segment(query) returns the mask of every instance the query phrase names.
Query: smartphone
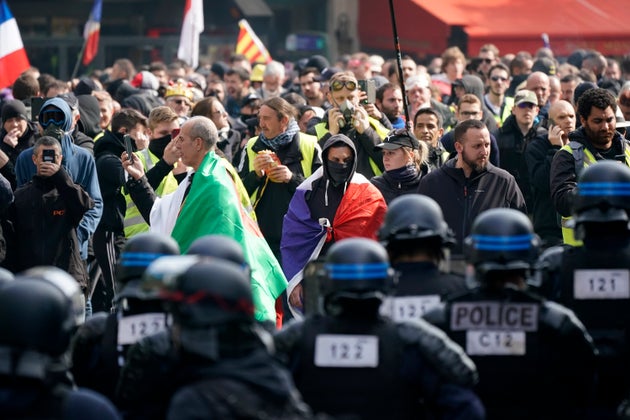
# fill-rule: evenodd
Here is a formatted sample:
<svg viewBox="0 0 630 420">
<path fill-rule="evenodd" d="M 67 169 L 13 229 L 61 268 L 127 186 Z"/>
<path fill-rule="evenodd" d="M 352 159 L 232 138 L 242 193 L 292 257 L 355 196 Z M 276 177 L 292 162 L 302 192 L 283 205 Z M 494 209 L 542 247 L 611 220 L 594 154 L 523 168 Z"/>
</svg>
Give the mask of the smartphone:
<svg viewBox="0 0 630 420">
<path fill-rule="evenodd" d="M 38 117 L 41 110 L 41 108 L 45 100 L 41 97 L 31 97 L 31 121 L 36 122 L 38 121 Z"/>
<path fill-rule="evenodd" d="M 133 155 L 134 150 L 133 139 L 128 134 L 124 134 L 124 141 L 127 154 L 128 158 L 128 159 L 132 164 L 134 161 L 134 153 Z"/>
<path fill-rule="evenodd" d="M 56 153 L 54 149 L 45 149 L 43 150 L 42 151 L 42 161 L 45 162 L 49 162 L 54 163 L 55 159 Z"/>
<path fill-rule="evenodd" d="M 374 103 L 376 98 L 376 88 L 375 81 L 371 79 L 367 80 L 358 80 L 358 83 L 361 90 L 367 94 L 367 98 L 361 101 L 361 104 L 364 105 L 370 103 Z"/>
</svg>

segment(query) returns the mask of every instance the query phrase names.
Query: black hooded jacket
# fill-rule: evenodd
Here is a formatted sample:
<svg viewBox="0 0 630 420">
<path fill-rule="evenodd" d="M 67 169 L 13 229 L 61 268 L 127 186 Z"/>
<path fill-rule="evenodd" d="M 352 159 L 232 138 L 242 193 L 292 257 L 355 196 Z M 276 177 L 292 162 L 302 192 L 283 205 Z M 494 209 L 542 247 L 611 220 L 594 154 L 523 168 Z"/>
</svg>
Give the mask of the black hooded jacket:
<svg viewBox="0 0 630 420">
<path fill-rule="evenodd" d="M 106 130 L 103 136 L 95 145 L 94 151 L 99 184 L 104 204 L 102 217 L 98 227 L 105 230 L 122 233 L 124 229 L 124 219 L 126 211 L 126 202 L 122 192 L 122 188 L 125 182 L 125 174 L 120 157 L 125 150 L 123 138 L 123 134 L 113 132 Z"/>
</svg>

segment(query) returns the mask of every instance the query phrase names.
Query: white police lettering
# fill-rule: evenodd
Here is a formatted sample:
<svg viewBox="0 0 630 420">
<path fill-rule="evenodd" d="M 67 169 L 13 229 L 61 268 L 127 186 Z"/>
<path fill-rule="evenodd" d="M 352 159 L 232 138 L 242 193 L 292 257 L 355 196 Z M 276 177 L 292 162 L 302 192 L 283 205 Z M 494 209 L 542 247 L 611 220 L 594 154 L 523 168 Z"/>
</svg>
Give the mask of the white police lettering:
<svg viewBox="0 0 630 420">
<path fill-rule="evenodd" d="M 510 331 L 488 330 L 480 331 L 466 331 L 466 354 L 473 356 L 492 356 L 497 355 L 510 356 L 522 356 L 526 354 L 526 333 L 523 331 Z"/>
<path fill-rule="evenodd" d="M 574 299 L 626 299 L 630 298 L 630 271 L 626 269 L 580 269 L 574 271 Z"/>
<path fill-rule="evenodd" d="M 413 296 L 397 297 L 389 298 L 392 300 L 389 315 L 394 321 L 401 322 L 420 319 L 425 313 L 440 303 L 440 295 L 426 295 L 424 296 Z"/>
<path fill-rule="evenodd" d="M 454 303 L 451 308 L 451 328 L 453 331 L 472 330 L 505 330 L 512 331 L 516 330 L 527 331 L 536 331 L 538 327 L 538 305 L 534 303 L 511 303 L 489 302 L 467 302 L 463 303 Z"/>
<path fill-rule="evenodd" d="M 164 313 L 144 313 L 146 314 L 134 315 L 121 318 L 118 322 L 118 345 L 128 345 L 136 342 L 143 337 L 163 331 L 166 329 L 166 317 Z"/>
<path fill-rule="evenodd" d="M 373 368 L 378 366 L 378 337 L 365 335 L 330 335 L 325 334 L 316 336 L 314 362 L 315 366 L 320 367 L 364 368 Z"/>
</svg>

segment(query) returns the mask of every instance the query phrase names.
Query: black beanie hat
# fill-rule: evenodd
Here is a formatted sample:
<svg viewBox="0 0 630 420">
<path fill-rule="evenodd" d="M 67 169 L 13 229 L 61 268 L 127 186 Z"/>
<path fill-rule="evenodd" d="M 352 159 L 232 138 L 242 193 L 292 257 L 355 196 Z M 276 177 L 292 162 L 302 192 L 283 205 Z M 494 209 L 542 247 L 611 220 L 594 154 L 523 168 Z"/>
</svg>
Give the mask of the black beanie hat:
<svg viewBox="0 0 630 420">
<path fill-rule="evenodd" d="M 7 120 L 11 118 L 18 117 L 28 121 L 29 119 L 27 115 L 26 107 L 22 101 L 14 99 L 5 102 L 2 107 L 1 116 L 2 124 L 4 124 Z"/>
</svg>

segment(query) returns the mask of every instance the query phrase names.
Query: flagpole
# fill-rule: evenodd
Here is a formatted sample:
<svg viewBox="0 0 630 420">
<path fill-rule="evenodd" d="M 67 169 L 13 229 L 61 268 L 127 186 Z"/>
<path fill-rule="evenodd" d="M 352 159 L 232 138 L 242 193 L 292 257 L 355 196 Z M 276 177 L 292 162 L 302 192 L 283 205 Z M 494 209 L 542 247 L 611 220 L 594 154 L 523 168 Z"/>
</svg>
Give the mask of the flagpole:
<svg viewBox="0 0 630 420">
<path fill-rule="evenodd" d="M 84 38 L 84 41 L 76 62 L 70 80 L 74 79 L 76 76 L 82 59 L 85 51 L 88 39 Z"/>
</svg>

